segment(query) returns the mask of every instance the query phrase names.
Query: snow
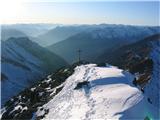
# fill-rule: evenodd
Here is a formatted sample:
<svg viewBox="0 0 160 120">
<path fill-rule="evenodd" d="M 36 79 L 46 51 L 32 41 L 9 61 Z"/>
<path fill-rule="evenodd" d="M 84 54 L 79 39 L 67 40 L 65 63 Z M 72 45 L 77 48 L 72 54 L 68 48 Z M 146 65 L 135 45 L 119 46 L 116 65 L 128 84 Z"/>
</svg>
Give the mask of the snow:
<svg viewBox="0 0 160 120">
<path fill-rule="evenodd" d="M 22 109 L 22 106 L 21 105 L 17 105 L 14 109 L 14 111 L 20 109 Z"/>
<path fill-rule="evenodd" d="M 45 115 L 44 119 L 57 119 L 55 120 L 62 119 L 88 119 L 86 120 L 95 119 L 123 119 L 121 118 L 128 119 L 132 118 L 137 119 L 143 119 L 150 114 L 153 118 L 157 118 L 158 115 L 156 113 L 154 107 L 148 104 L 140 90 L 132 85 L 132 83 L 134 76 L 127 72 L 112 66 L 104 67 L 98 67 L 94 64 L 87 64 L 89 65 L 84 65 L 76 67 L 74 74 L 69 77 L 64 84 L 63 88 L 53 99 L 43 106 L 44 109 L 49 109 L 49 113 Z M 89 85 L 85 85 L 79 89 L 74 89 L 78 83 L 84 81 L 89 81 Z M 44 111 L 38 110 L 35 116 L 40 116 L 44 115 Z"/>
<path fill-rule="evenodd" d="M 22 46 L 20 46 L 14 41 L 4 41 L 6 42 L 2 45 L 2 49 L 3 55 L 2 53 L 2 58 L 6 58 L 2 61 L 1 62 L 1 67 L 2 73 L 6 75 L 7 77 L 7 79 L 2 81 L 1 84 L 1 105 L 3 106 L 5 102 L 9 100 L 12 96 L 16 95 L 22 90 L 36 82 L 42 75 L 43 77 L 45 72 L 41 69 L 42 60 L 41 62 L 37 57 L 36 57 L 29 52 L 25 50 Z M 17 66 L 19 65 L 14 64 L 14 61 L 18 63 L 27 67 L 29 69 L 25 69 L 23 66 Z M 11 62 L 6 61 L 9 60 L 13 61 L 13 63 Z"/>
<path fill-rule="evenodd" d="M 62 83 L 62 84 L 52 89 L 48 90 L 48 92 L 53 92 L 49 95 L 51 96 L 55 94 L 57 90 L 58 89 L 64 86 L 64 83 Z"/>
<path fill-rule="evenodd" d="M 34 91 L 36 88 L 36 87 L 34 87 L 30 89 L 32 90 L 30 91 Z"/>
<path fill-rule="evenodd" d="M 160 39 L 158 42 L 158 40 L 152 43 L 152 45 L 153 49 L 150 55 L 151 59 L 152 59 L 154 64 L 153 65 L 153 71 L 151 79 L 147 86 L 146 85 L 145 91 L 146 91 L 145 93 L 148 98 L 150 98 L 154 106 L 158 108 L 160 105 L 160 91 L 159 93 L 160 87 L 160 70 L 159 72 L 160 68 Z M 160 107 L 159 110 L 160 112 Z"/>
<path fill-rule="evenodd" d="M 18 105 L 14 107 L 14 108 L 10 113 L 10 114 L 14 112 L 14 111 L 21 110 L 24 108 L 20 105 Z"/>
<path fill-rule="evenodd" d="M 144 38 L 149 35 L 152 35 L 156 33 L 159 33 L 159 28 L 154 27 L 155 31 L 153 31 L 148 27 L 133 26 L 127 25 L 119 25 L 109 24 L 111 25 L 107 24 L 109 25 L 102 25 L 92 26 L 89 30 L 88 28 L 88 32 L 91 32 L 93 38 L 99 38 L 112 39 L 117 38 L 117 40 L 126 40 L 130 42 L 135 42 L 137 40 Z"/>
<path fill-rule="evenodd" d="M 41 83 L 48 83 L 53 79 L 49 78 L 45 80 L 43 80 L 45 81 Z"/>
<path fill-rule="evenodd" d="M 1 92 L 2 90 L 1 96 L 2 94 L 1 99 L 2 106 L 9 98 L 10 98 L 15 95 L 22 90 L 32 84 L 40 77 L 35 74 L 41 75 L 43 73 L 41 73 L 37 71 L 30 71 L 32 72 L 23 69 L 19 67 L 14 66 L 13 64 L 3 63 L 1 65 L 3 70 L 3 74 L 4 72 L 6 76 L 7 74 L 8 79 L 1 82 Z M 30 81 L 30 79 L 33 79 L 33 77 L 35 81 Z"/>
<path fill-rule="evenodd" d="M 6 112 L 6 108 L 4 107 L 5 108 L 1 108 L 0 112 L 1 114 L 0 115 L 0 119 L 1 119 L 3 114 Z"/>
<path fill-rule="evenodd" d="M 22 110 L 23 111 L 28 109 L 26 105 Z"/>
<path fill-rule="evenodd" d="M 43 110 L 42 107 L 39 107 L 37 113 L 40 115 L 38 116 L 43 116 L 41 115 L 45 114 L 44 108 Z M 41 109 L 42 109 L 42 110 L 41 111 Z M 35 113 L 35 115 L 36 115 L 36 114 Z"/>
</svg>

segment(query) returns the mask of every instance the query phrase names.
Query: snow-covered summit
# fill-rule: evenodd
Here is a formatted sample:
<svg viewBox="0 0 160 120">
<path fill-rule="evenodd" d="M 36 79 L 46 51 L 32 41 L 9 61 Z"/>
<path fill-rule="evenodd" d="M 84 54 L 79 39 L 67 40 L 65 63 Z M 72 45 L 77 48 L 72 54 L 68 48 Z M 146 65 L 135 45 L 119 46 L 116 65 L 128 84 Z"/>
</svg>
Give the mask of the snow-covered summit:
<svg viewBox="0 0 160 120">
<path fill-rule="evenodd" d="M 131 119 L 129 118 L 136 119 L 143 119 L 151 116 L 154 118 L 158 118 L 158 113 L 155 112 L 158 111 L 145 100 L 145 96 L 143 96 L 142 92 L 132 85 L 132 83 L 134 76 L 129 73 L 117 68 L 112 66 L 104 67 L 98 67 L 94 64 L 89 64 L 87 65 L 83 65 L 75 68 L 74 74 L 69 77 L 66 81 L 63 89 L 51 100 L 46 104 L 39 108 L 36 114 L 36 117 L 47 119 L 88 119 L 86 120 L 95 119 Z"/>
</svg>

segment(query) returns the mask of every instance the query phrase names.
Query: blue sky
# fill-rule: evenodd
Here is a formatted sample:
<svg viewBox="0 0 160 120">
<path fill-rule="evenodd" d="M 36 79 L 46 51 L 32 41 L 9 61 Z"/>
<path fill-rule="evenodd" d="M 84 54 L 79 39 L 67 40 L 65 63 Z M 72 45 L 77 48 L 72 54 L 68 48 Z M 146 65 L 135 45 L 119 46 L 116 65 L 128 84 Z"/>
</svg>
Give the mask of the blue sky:
<svg viewBox="0 0 160 120">
<path fill-rule="evenodd" d="M 26 2 L 21 5 L 21 9 L 23 9 L 22 11 L 18 13 L 14 16 L 12 18 L 8 17 L 7 19 L 7 17 L 2 21 L 5 23 L 52 23 L 73 24 L 98 24 L 102 23 L 115 24 L 123 24 L 142 25 L 158 25 L 159 23 L 159 5 L 158 1 L 151 2 L 140 1 L 142 2 L 136 1 L 130 2 L 125 1 L 117 2 L 118 1 L 110 2 L 104 2 L 106 1 L 98 2 L 99 1 L 93 2 L 50 2 L 52 0 L 47 0 L 48 2 Z"/>
</svg>

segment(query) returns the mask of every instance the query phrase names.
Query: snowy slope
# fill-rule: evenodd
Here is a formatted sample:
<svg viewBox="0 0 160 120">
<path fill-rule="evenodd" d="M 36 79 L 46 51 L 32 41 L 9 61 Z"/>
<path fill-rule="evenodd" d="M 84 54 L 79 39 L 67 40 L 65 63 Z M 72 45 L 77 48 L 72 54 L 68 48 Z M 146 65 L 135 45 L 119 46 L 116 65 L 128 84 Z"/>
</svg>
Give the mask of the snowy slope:
<svg viewBox="0 0 160 120">
<path fill-rule="evenodd" d="M 1 74 L 2 74 L 7 77 L 5 78 L 2 77 L 1 86 L 2 95 L 1 98 L 1 103 L 2 105 L 11 97 L 28 86 L 34 83 L 37 79 L 44 74 L 44 73 L 43 69 L 39 67 L 42 62 L 43 61 L 38 60 L 36 57 L 24 50 L 25 49 L 19 46 L 15 43 L 14 42 L 10 42 L 8 43 L 2 44 L 2 61 L 1 59 L 2 64 L 1 65 L 2 69 Z M 14 93 L 13 91 L 14 89 Z M 35 80 L 32 80 L 33 79 Z"/>
<path fill-rule="evenodd" d="M 2 47 L 1 45 L 2 50 L 1 63 L 1 92 L 2 90 L 1 97 L 1 104 L 3 105 L 10 98 L 15 95 L 22 90 L 32 85 L 38 80 L 42 79 L 46 74 L 66 65 L 67 63 L 62 59 L 60 57 L 35 43 L 29 40 L 28 38 L 23 37 L 21 38 L 11 38 L 5 41 L 2 41 Z"/>
<path fill-rule="evenodd" d="M 160 40 L 159 40 L 152 42 L 152 48 L 153 48 L 151 52 L 150 56 L 153 61 L 154 65 L 153 63 L 153 69 L 152 76 L 150 81 L 146 87 L 145 89 L 146 93 L 145 91 L 147 97 L 148 97 L 153 105 L 158 108 L 160 105 L 160 91 L 159 93 L 160 87 L 160 70 L 159 72 L 160 68 Z"/>
<path fill-rule="evenodd" d="M 137 119 L 143 119 L 150 113 L 153 117 L 157 118 L 158 115 L 152 107 L 146 102 L 142 93 L 137 88 L 133 87 L 131 83 L 134 78 L 131 74 L 124 71 L 115 67 L 110 66 L 106 67 L 98 67 L 94 64 L 89 64 L 87 65 L 83 65 L 75 68 L 74 74 L 67 79 L 65 83 L 64 87 L 60 93 L 56 95 L 53 99 L 43 106 L 44 109 L 39 108 L 39 109 L 35 115 L 39 117 L 45 115 L 44 119 L 86 119 L 88 120 L 93 119 L 128 119 L 132 118 Z M 82 86 L 82 88 L 76 89 L 77 84 L 84 81 L 89 81 L 88 84 Z M 45 111 L 49 111 L 47 115 Z"/>
</svg>

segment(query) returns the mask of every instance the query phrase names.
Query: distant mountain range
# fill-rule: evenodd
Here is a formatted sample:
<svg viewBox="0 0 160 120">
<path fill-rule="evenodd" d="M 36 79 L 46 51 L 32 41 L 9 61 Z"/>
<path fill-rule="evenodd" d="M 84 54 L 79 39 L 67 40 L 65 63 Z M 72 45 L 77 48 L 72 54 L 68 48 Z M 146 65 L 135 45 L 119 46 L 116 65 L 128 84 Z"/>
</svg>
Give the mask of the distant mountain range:
<svg viewBox="0 0 160 120">
<path fill-rule="evenodd" d="M 32 85 L 38 80 L 39 80 L 45 77 L 45 75 L 49 74 L 49 73 L 54 71 L 61 67 L 66 66 L 67 64 L 62 58 L 46 49 L 33 42 L 27 38 L 25 37 L 21 37 L 17 38 L 9 38 L 9 39 L 5 41 L 1 41 L 1 52 L 2 50 L 1 59 L 1 77 L 2 75 L 1 82 L 1 86 L 2 84 L 1 90 L 2 94 L 1 95 L 1 101 L 3 106 L 4 102 L 14 95 L 15 95 L 23 89 Z"/>
<path fill-rule="evenodd" d="M 15 30 L 20 31 L 27 35 L 28 36 L 36 37 L 37 36 L 41 34 L 43 34 L 48 31 L 48 30 L 53 29 L 60 24 L 42 24 L 44 23 L 40 24 L 40 23 L 38 24 L 17 24 L 5 25 L 1 25 L 1 31 L 3 32 L 5 30 Z M 13 37 L 17 37 L 15 36 L 10 36 Z"/>
<path fill-rule="evenodd" d="M 1 40 L 5 41 L 6 40 L 7 40 L 12 37 L 24 37 L 28 36 L 24 33 L 16 29 L 7 29 L 1 28 Z"/>
<path fill-rule="evenodd" d="M 136 26 L 118 25 L 109 25 L 101 24 L 103 25 L 84 26 L 80 26 L 79 25 L 80 29 L 79 31 L 84 31 L 79 33 L 78 33 L 69 37 L 66 39 L 55 44 L 51 45 L 47 47 L 50 51 L 54 52 L 63 57 L 67 62 L 72 63 L 78 60 L 78 55 L 77 50 L 80 49 L 82 50 L 81 57 L 82 59 L 87 61 L 96 62 L 96 58 L 98 57 L 106 51 L 111 51 L 114 49 L 116 49 L 124 45 L 130 44 L 140 40 L 146 37 L 154 34 L 159 33 L 160 28 L 158 27 L 142 27 Z M 63 36 L 64 32 L 63 30 L 62 35 Z M 74 28 L 73 25 L 71 30 Z M 78 26 L 74 27 L 77 28 L 77 27 Z M 61 30 L 60 27 L 59 30 Z"/>
<path fill-rule="evenodd" d="M 39 39 L 39 44 L 43 46 L 49 46 L 49 45 L 57 43 L 68 38 L 69 37 L 70 37 L 84 30 L 85 28 L 86 30 L 86 27 L 76 26 L 59 26 L 55 28 L 51 30 L 50 30 L 47 32 L 38 36 L 37 39 Z"/>
<path fill-rule="evenodd" d="M 138 38 L 138 35 L 145 36 L 146 34 L 150 35 L 153 33 L 157 33 L 159 27 L 152 27 L 138 26 L 124 25 L 106 24 L 101 24 L 99 25 L 79 25 L 61 26 L 57 26 L 56 28 L 52 29 L 45 33 L 40 35 L 37 37 L 39 40 L 39 44 L 43 46 L 49 46 L 52 44 L 54 44 L 67 39 L 70 37 L 71 37 L 82 32 L 87 33 L 91 33 L 92 31 L 93 37 L 101 37 L 110 39 L 117 38 L 125 40 L 134 41 L 132 40 L 137 40 L 141 38 L 140 36 Z"/>
</svg>

